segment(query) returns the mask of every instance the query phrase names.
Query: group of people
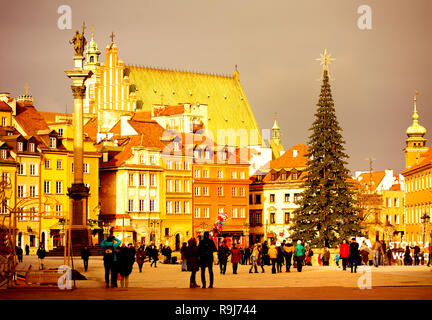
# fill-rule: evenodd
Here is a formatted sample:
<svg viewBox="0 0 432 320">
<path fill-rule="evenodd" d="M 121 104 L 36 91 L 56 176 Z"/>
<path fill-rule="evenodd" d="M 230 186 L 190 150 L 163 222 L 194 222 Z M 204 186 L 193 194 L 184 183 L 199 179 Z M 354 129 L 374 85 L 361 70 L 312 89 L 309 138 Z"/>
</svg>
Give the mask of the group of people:
<svg viewBox="0 0 432 320">
<path fill-rule="evenodd" d="M 136 249 L 130 242 L 127 246 L 123 243 L 111 233 L 110 236 L 105 239 L 101 242 L 101 245 L 104 249 L 104 254 L 105 282 L 107 288 L 116 288 L 119 287 L 117 283 L 119 279 L 122 288 L 128 287 L 129 275 L 131 274 L 136 255 Z"/>
</svg>

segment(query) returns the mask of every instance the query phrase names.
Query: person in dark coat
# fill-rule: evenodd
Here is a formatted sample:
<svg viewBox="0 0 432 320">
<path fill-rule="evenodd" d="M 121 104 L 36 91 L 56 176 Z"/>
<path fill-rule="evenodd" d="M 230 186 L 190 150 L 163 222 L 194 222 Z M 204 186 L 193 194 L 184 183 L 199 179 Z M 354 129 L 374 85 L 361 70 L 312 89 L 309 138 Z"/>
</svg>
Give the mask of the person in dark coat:
<svg viewBox="0 0 432 320">
<path fill-rule="evenodd" d="M 145 251 L 144 246 L 141 245 L 136 252 L 136 261 L 137 263 L 139 268 L 139 272 L 142 272 L 142 268 L 144 263 L 145 257 Z"/>
<path fill-rule="evenodd" d="M 232 255 L 231 259 L 233 270 L 233 274 L 237 274 L 238 264 L 241 260 L 241 252 L 239 248 L 238 249 L 234 243 L 231 251 L 231 255 Z"/>
<path fill-rule="evenodd" d="M 359 246 L 354 237 L 353 237 L 349 246 L 349 259 L 351 267 L 351 273 L 353 273 L 353 269 L 355 274 L 357 271 L 357 267 L 359 260 L 360 262 Z"/>
<path fill-rule="evenodd" d="M 117 269 L 120 276 L 120 283 L 122 288 L 127 288 L 128 286 L 129 274 L 130 276 L 131 271 L 130 260 L 131 262 L 130 254 L 131 252 L 127 246 L 123 243 L 121 247 L 116 252 L 118 255 Z"/>
<path fill-rule="evenodd" d="M 167 246 L 165 249 L 166 263 L 171 264 L 171 260 L 172 250 L 170 247 L 171 246 Z"/>
<path fill-rule="evenodd" d="M 187 271 L 187 262 L 186 253 L 187 243 L 185 242 L 184 241 L 180 250 L 181 256 L 182 265 L 181 268 L 182 271 Z"/>
<path fill-rule="evenodd" d="M 213 288 L 213 284 L 214 278 L 212 266 L 213 266 L 213 253 L 217 251 L 216 247 L 212 239 L 211 239 L 208 231 L 204 232 L 203 240 L 200 241 L 198 246 L 200 259 L 201 275 L 202 284 L 202 288 L 206 288 L 205 268 L 208 268 L 209 272 L 209 278 L 210 282 L 208 288 Z"/>
<path fill-rule="evenodd" d="M 46 255 L 46 251 L 43 243 L 41 243 L 37 251 L 37 255 L 39 260 L 39 268 L 40 270 L 44 270 L 45 263 L 44 260 Z"/>
<path fill-rule="evenodd" d="M 27 244 L 25 247 L 25 251 L 26 255 L 29 255 L 30 249 L 29 245 Z"/>
<path fill-rule="evenodd" d="M 128 244 L 129 254 L 129 263 L 130 273 L 132 273 L 134 263 L 135 263 L 136 250 L 132 243 L 130 243 Z"/>
<path fill-rule="evenodd" d="M 277 271 L 278 273 L 282 272 L 282 268 L 284 261 L 284 252 L 282 244 L 281 246 L 276 246 L 277 252 L 277 257 L 276 261 L 277 267 Z"/>
<path fill-rule="evenodd" d="M 150 250 L 150 258 L 153 259 L 153 260 L 150 265 L 151 268 L 154 263 L 155 269 L 157 266 L 157 261 L 159 260 L 158 255 L 159 253 L 157 248 L 154 244 Z"/>
<path fill-rule="evenodd" d="M 83 261 L 85 272 L 87 272 L 88 268 L 88 264 L 89 258 L 91 254 L 90 251 L 87 246 L 84 246 L 84 247 L 81 252 L 81 257 Z"/>
<path fill-rule="evenodd" d="M 269 248 L 266 241 L 262 244 L 262 261 L 261 259 L 262 266 L 265 265 L 270 265 L 270 258 L 268 253 L 269 249 Z"/>
<path fill-rule="evenodd" d="M 184 248 L 185 259 L 187 267 L 187 271 L 191 271 L 190 284 L 190 288 L 196 288 L 200 287 L 196 282 L 196 273 L 199 269 L 200 265 L 199 256 L 199 252 L 196 240 L 195 238 L 191 238 L 188 242 L 188 246 Z"/>
<path fill-rule="evenodd" d="M 226 246 L 226 242 L 224 240 L 219 247 L 218 252 L 218 259 L 220 268 L 220 272 L 221 274 L 225 274 L 229 255 L 230 255 L 230 249 Z"/>
<path fill-rule="evenodd" d="M 19 263 L 23 262 L 23 251 L 21 247 L 17 246 L 16 247 L 16 255 L 18 260 L 18 264 Z"/>
<path fill-rule="evenodd" d="M 251 252 L 252 252 L 250 245 L 249 247 L 246 247 L 244 251 L 245 264 L 249 265 L 250 263 Z"/>
</svg>

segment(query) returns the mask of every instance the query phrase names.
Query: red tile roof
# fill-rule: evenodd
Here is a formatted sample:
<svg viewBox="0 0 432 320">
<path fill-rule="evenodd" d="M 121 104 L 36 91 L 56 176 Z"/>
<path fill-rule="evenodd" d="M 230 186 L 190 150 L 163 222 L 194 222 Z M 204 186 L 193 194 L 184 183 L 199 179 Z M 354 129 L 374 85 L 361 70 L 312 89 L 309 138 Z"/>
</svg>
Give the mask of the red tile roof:
<svg viewBox="0 0 432 320">
<path fill-rule="evenodd" d="M 368 185 L 372 182 L 371 191 L 372 191 L 376 190 L 378 186 L 381 182 L 385 176 L 385 171 L 377 171 L 375 172 L 369 172 L 363 173 L 358 176 L 356 180 L 361 183 Z"/>
<path fill-rule="evenodd" d="M 4 101 L 0 101 L 0 111 L 7 112 L 11 112 L 12 110 L 10 106 L 6 103 Z"/>
<path fill-rule="evenodd" d="M 297 144 L 290 149 L 286 151 L 283 155 L 276 159 L 270 162 L 270 169 L 294 168 L 303 167 L 307 166 L 308 159 L 306 155 L 308 151 L 308 147 L 303 144 Z M 294 158 L 294 150 L 297 150 L 297 154 Z"/>
<path fill-rule="evenodd" d="M 17 114 L 15 117 L 15 119 L 20 125 L 27 135 L 32 135 L 32 136 L 36 135 L 37 131 L 42 130 L 50 130 L 45 120 L 35 108 L 34 106 L 25 106 L 20 103 L 17 103 Z"/>
<path fill-rule="evenodd" d="M 43 119 L 44 118 L 46 122 L 51 123 L 57 122 L 57 116 L 60 116 L 64 118 L 67 117 L 72 118 L 73 115 L 70 113 L 65 113 L 49 112 L 45 112 L 39 111 L 39 112 Z"/>
<path fill-rule="evenodd" d="M 139 111 L 141 112 L 136 112 L 133 116 L 131 120 L 140 121 L 147 120 L 151 120 L 151 112 L 149 111 Z"/>
<path fill-rule="evenodd" d="M 184 106 L 182 105 L 178 105 L 180 106 L 166 106 L 163 108 L 159 109 L 155 109 L 154 116 L 168 116 L 173 115 L 180 114 L 184 113 Z"/>
<path fill-rule="evenodd" d="M 87 121 L 83 128 L 84 133 L 90 138 L 96 138 L 98 129 L 98 122 L 97 117 L 94 117 Z"/>
</svg>

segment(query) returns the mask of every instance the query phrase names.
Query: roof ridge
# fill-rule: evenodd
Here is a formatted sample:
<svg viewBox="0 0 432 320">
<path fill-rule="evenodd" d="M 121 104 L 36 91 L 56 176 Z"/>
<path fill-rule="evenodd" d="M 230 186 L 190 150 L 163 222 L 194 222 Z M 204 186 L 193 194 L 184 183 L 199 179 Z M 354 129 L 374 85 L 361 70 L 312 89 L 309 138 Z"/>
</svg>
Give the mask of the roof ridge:
<svg viewBox="0 0 432 320">
<path fill-rule="evenodd" d="M 137 65 L 133 64 L 129 64 L 124 66 L 127 68 L 148 69 L 163 71 L 187 73 L 210 76 L 217 77 L 229 78 L 234 79 L 234 77 L 230 75 L 226 74 L 219 74 L 207 72 L 199 72 L 195 71 L 183 70 L 171 68 L 167 68 L 156 66 L 158 67 L 153 66 Z"/>
</svg>

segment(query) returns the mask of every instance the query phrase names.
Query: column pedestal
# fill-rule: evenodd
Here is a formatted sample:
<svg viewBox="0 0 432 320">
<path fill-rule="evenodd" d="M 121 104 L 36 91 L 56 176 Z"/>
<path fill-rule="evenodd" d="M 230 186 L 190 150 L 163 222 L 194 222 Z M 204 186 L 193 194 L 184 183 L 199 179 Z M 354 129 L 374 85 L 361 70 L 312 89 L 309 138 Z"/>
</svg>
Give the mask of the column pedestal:
<svg viewBox="0 0 432 320">
<path fill-rule="evenodd" d="M 87 225 L 87 199 L 89 196 L 89 189 L 82 183 L 74 183 L 68 190 L 68 195 L 71 199 L 72 203 L 71 240 L 73 248 L 88 246 L 90 243 L 90 231 Z"/>
</svg>

